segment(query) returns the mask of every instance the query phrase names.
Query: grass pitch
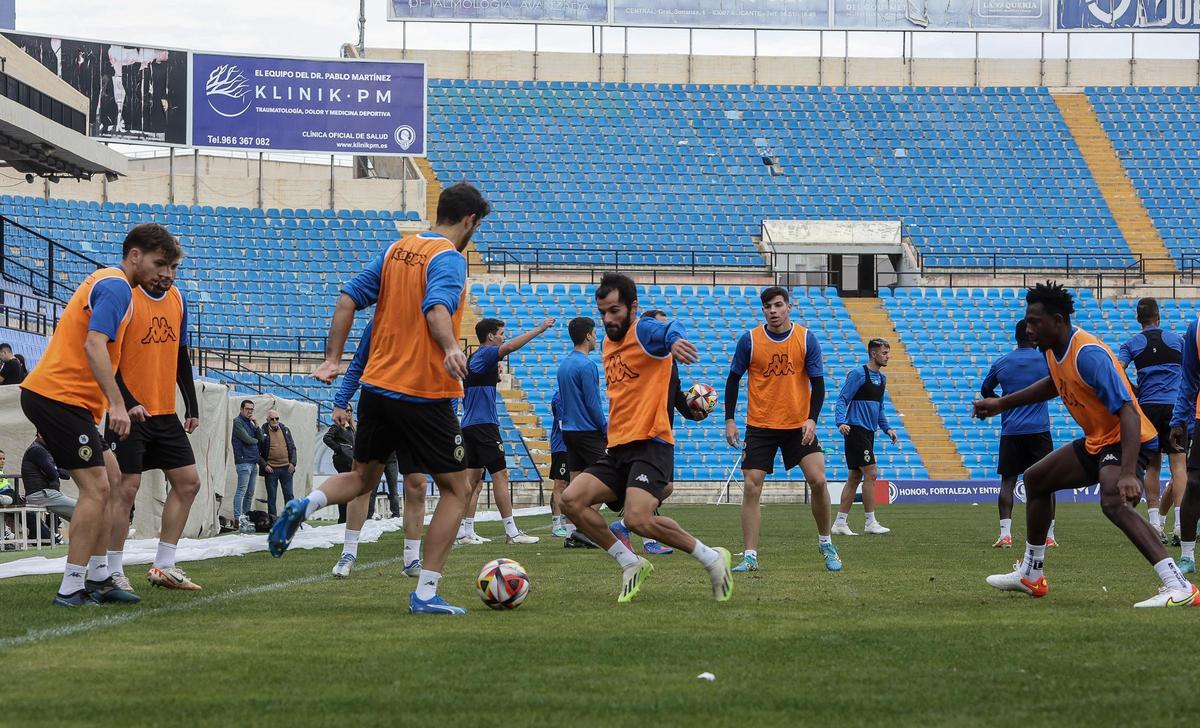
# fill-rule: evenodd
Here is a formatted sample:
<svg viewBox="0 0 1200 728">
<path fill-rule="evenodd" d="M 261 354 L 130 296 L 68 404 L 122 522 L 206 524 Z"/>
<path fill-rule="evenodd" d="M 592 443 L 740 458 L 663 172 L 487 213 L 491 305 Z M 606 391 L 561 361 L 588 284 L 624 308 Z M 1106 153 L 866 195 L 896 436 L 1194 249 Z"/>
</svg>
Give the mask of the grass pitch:
<svg viewBox="0 0 1200 728">
<path fill-rule="evenodd" d="M 565 550 L 547 532 L 548 517 L 523 519 L 521 526 L 544 537 L 538 546 L 505 546 L 500 523 L 482 523 L 481 532 L 497 542 L 453 551 L 441 593 L 472 611 L 465 617 L 413 617 L 403 611 L 413 582 L 399 572 L 400 534 L 360 547 L 358 571 L 347 581 L 328 578 L 338 551 L 295 551 L 276 561 L 265 553 L 183 565 L 205 589 L 200 595 L 139 587 L 141 606 L 68 611 L 48 607 L 59 577 L 31 577 L 0 581 L 0 662 L 8 684 L 0 723 L 38 724 L 203 725 L 291 724 L 296 725 L 987 725 L 1037 723 L 1050 725 L 1183 724 L 1197 704 L 1188 678 L 1200 610 L 1133 610 L 1131 604 L 1154 593 L 1159 583 L 1152 570 L 1093 505 L 1060 505 L 1057 531 L 1062 545 L 1047 556 L 1050 595 L 1041 601 L 988 589 L 983 577 L 1009 569 L 1020 550 L 994 551 L 994 506 L 895 506 L 879 512 L 892 535 L 837 539 L 846 570 L 827 574 L 816 552 L 814 525 L 805 506 L 765 506 L 761 573 L 738 576 L 732 602 L 715 604 L 704 571 L 687 555 L 653 557 L 657 568 L 633 604 L 617 605 L 619 571 L 604 552 Z M 474 594 L 473 577 L 483 563 L 500 555 L 518 559 L 531 574 L 532 594 L 519 610 L 502 613 L 486 610 Z M 679 506 L 666 511 L 708 543 L 741 550 L 737 507 Z M 863 524 L 860 506 L 850 518 L 855 530 Z M 714 683 L 696 679 L 702 671 L 716 674 Z"/>
</svg>

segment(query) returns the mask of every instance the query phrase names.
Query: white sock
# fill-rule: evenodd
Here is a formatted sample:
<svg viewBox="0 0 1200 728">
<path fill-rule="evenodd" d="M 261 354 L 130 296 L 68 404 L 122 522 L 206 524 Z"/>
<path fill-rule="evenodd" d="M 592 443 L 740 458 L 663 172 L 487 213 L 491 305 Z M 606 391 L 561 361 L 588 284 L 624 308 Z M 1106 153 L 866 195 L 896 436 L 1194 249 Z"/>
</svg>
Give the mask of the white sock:
<svg viewBox="0 0 1200 728">
<path fill-rule="evenodd" d="M 757 558 L 757 549 L 745 549 L 743 555 L 747 558 Z"/>
<path fill-rule="evenodd" d="M 720 554 L 715 550 L 705 545 L 697 538 L 694 547 L 690 554 L 695 558 L 706 568 L 710 568 L 720 560 Z"/>
<path fill-rule="evenodd" d="M 96 556 L 94 555 L 89 558 L 87 569 L 87 579 L 91 581 L 103 581 L 110 576 L 108 569 L 106 556 Z"/>
<path fill-rule="evenodd" d="M 106 551 L 106 557 L 107 567 L 110 574 L 123 574 L 123 551 L 110 551 Z"/>
<path fill-rule="evenodd" d="M 347 528 L 345 530 L 343 549 L 343 555 L 348 554 L 357 557 L 358 546 L 360 535 L 360 531 Z"/>
<path fill-rule="evenodd" d="M 1151 525 L 1157 528 L 1161 528 L 1161 516 L 1156 507 L 1154 508 L 1149 508 L 1148 513 L 1149 521 Z"/>
<path fill-rule="evenodd" d="M 831 536 L 827 536 L 819 535 L 818 538 L 819 545 L 831 544 L 832 540 Z"/>
<path fill-rule="evenodd" d="M 515 518 L 511 516 L 506 518 L 502 519 L 506 535 L 510 538 L 514 538 L 520 534 L 520 532 L 515 523 Z"/>
<path fill-rule="evenodd" d="M 1006 519 L 1000 519 L 1000 536 L 1002 537 L 1007 536 L 1011 537 L 1012 518 Z"/>
<path fill-rule="evenodd" d="M 1056 521 L 1052 519 L 1048 530 L 1047 537 L 1050 538 L 1054 538 L 1054 534 L 1055 526 Z"/>
<path fill-rule="evenodd" d="M 1173 531 L 1176 533 L 1180 532 L 1181 516 L 1181 507 L 1174 507 L 1174 524 Z"/>
<path fill-rule="evenodd" d="M 475 525 L 474 518 L 465 518 L 462 523 L 462 527 L 464 531 L 464 535 L 471 535 L 476 533 L 475 529 Z"/>
<path fill-rule="evenodd" d="M 865 524 L 868 526 L 874 524 L 876 521 L 875 512 L 868 512 L 864 515 L 866 516 Z"/>
<path fill-rule="evenodd" d="M 324 507 L 328 504 L 328 497 L 322 490 L 315 490 L 308 495 L 306 499 L 305 520 L 309 518 L 317 511 Z"/>
<path fill-rule="evenodd" d="M 1022 577 L 1030 581 L 1036 581 L 1042 577 L 1044 572 L 1044 560 L 1046 548 L 1045 544 L 1037 546 L 1027 543 L 1024 558 L 1019 568 L 1020 573 Z"/>
<path fill-rule="evenodd" d="M 1195 560 L 1195 551 L 1196 541 L 1190 542 L 1181 542 L 1181 557 L 1186 557 Z"/>
<path fill-rule="evenodd" d="M 552 527 L 557 528 L 563 524 L 564 517 L 560 515 L 556 516 L 552 516 Z"/>
<path fill-rule="evenodd" d="M 162 570 L 173 568 L 176 564 L 176 557 L 177 545 L 163 542 L 160 539 L 153 565 Z"/>
<path fill-rule="evenodd" d="M 576 532 L 577 528 L 573 523 L 567 521 L 564 525 L 568 538 Z"/>
<path fill-rule="evenodd" d="M 1188 583 L 1178 568 L 1173 558 L 1168 557 L 1153 565 L 1162 582 L 1164 587 L 1175 589 L 1188 589 Z"/>
<path fill-rule="evenodd" d="M 420 573 L 416 593 L 417 598 L 424 601 L 436 596 L 439 582 L 442 577 L 441 573 L 421 569 Z"/>
<path fill-rule="evenodd" d="M 404 539 L 403 560 L 406 565 L 420 559 L 420 551 L 421 539 Z"/>
<path fill-rule="evenodd" d="M 848 517 L 848 513 L 843 513 L 839 511 L 836 516 L 835 525 L 846 525 Z"/>
<path fill-rule="evenodd" d="M 75 565 L 68 563 L 65 568 L 61 585 L 59 590 L 59 594 L 67 596 L 84 589 L 84 583 L 87 567 Z"/>
<path fill-rule="evenodd" d="M 608 548 L 608 553 L 614 558 L 622 569 L 628 568 L 639 563 L 638 557 L 621 542 L 617 540 L 612 547 Z"/>
</svg>

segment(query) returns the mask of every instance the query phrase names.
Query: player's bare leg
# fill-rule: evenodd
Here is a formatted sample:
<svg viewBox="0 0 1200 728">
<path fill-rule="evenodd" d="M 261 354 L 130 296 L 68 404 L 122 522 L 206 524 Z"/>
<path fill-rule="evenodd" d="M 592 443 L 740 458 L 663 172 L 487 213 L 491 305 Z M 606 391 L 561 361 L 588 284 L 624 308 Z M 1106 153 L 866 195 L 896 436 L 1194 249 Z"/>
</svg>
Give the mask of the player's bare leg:
<svg viewBox="0 0 1200 728">
<path fill-rule="evenodd" d="M 731 554 L 723 547 L 713 548 L 708 547 L 686 531 L 673 519 L 657 514 L 659 500 L 648 491 L 630 487 L 626 492 L 624 520 L 627 527 L 644 538 L 659 541 L 690 554 L 699 561 L 709 574 L 714 596 L 717 601 L 726 601 L 731 597 L 733 588 Z"/>
<path fill-rule="evenodd" d="M 467 469 L 466 471 L 471 490 L 467 503 L 466 510 L 456 533 L 456 542 L 460 545 L 478 545 L 489 542 L 491 540 L 478 535 L 475 530 L 474 521 L 484 484 L 484 469 Z"/>
<path fill-rule="evenodd" d="M 201 590 L 176 563 L 176 551 L 179 540 L 182 536 L 193 502 L 200 489 L 200 478 L 195 464 L 164 471 L 169 487 L 162 513 L 159 542 L 154 562 L 146 577 L 151 584 L 178 590 L 197 591 Z"/>
<path fill-rule="evenodd" d="M 848 516 L 852 509 L 854 498 L 859 486 L 863 482 L 862 471 L 857 469 L 850 469 L 847 479 L 843 487 L 839 502 L 838 515 L 832 527 L 832 533 L 837 535 L 852 536 L 858 535 L 848 526 Z M 864 487 L 864 499 L 867 491 Z"/>
<path fill-rule="evenodd" d="M 581 532 L 600 547 L 606 550 L 615 559 L 622 570 L 622 583 L 618 598 L 618 603 L 627 603 L 635 597 L 645 580 L 653 570 L 651 563 L 646 559 L 635 554 L 610 532 L 604 519 L 594 507 L 600 504 L 614 501 L 617 497 L 613 491 L 596 477 L 585 472 L 574 478 L 563 493 L 561 504 L 564 512 Z"/>
<path fill-rule="evenodd" d="M 405 475 L 403 483 L 403 516 L 404 546 L 403 559 L 405 576 L 418 577 L 422 565 L 420 554 L 421 541 L 424 521 L 427 475 L 421 473 L 410 473 Z"/>
<path fill-rule="evenodd" d="M 828 491 L 824 458 L 823 453 L 817 452 L 805 456 L 801 461 L 800 466 L 809 488 L 811 503 L 810 507 L 817 528 L 819 550 L 829 571 L 841 571 L 842 563 L 831 539 L 831 503 Z"/>
</svg>

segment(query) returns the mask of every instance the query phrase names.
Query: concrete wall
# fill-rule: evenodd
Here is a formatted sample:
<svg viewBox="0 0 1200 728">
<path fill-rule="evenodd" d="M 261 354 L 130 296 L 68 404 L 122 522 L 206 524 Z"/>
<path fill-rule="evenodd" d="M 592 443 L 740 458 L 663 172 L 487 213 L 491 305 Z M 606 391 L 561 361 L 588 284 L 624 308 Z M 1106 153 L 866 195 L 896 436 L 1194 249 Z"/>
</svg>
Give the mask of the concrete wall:
<svg viewBox="0 0 1200 728">
<path fill-rule="evenodd" d="M 258 197 L 258 160 L 201 155 L 199 159 L 199 181 L 194 176 L 194 155 L 182 154 L 176 156 L 174 178 L 174 203 L 256 208 Z M 76 200 L 168 204 L 171 200 L 170 164 L 168 158 L 132 159 L 128 175 L 108 184 L 98 177 L 90 181 L 62 180 L 55 184 L 42 181 L 17 191 L 23 194 L 47 194 L 52 198 Z M 330 170 L 328 165 L 268 161 L 263 164 L 263 208 L 330 208 Z M 351 168 L 334 166 L 333 207 L 339 209 L 415 210 L 425 216 L 425 185 L 423 180 L 353 179 Z"/>
<path fill-rule="evenodd" d="M 429 78 L 461 78 L 515 80 L 603 81 L 610 82 L 814 85 L 967 86 L 1045 86 L 1130 85 L 1131 62 L 1119 59 L 1049 59 L 1043 62 L 1036 59 L 849 58 L 717 56 L 697 55 L 690 58 L 686 54 L 537 53 L 525 51 L 493 51 L 479 52 L 368 48 L 367 58 L 426 60 Z M 1200 62 L 1185 60 L 1138 59 L 1132 66 L 1133 82 L 1138 85 L 1200 85 Z"/>
</svg>

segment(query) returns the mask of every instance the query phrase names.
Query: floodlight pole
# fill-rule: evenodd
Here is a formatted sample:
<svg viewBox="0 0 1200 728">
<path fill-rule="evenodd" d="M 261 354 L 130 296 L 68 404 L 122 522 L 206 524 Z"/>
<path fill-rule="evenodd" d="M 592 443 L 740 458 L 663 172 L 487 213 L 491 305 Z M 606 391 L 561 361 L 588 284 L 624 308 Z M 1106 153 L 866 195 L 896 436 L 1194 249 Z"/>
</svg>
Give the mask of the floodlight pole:
<svg viewBox="0 0 1200 728">
<path fill-rule="evenodd" d="M 366 0 L 360 0 L 359 6 L 358 29 L 358 41 L 357 48 L 359 58 L 365 58 L 365 33 L 366 17 L 365 12 Z"/>
<path fill-rule="evenodd" d="M 168 204 L 175 204 L 175 158 L 174 147 L 169 147 L 169 176 L 168 199 Z"/>
</svg>

